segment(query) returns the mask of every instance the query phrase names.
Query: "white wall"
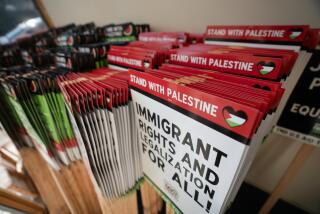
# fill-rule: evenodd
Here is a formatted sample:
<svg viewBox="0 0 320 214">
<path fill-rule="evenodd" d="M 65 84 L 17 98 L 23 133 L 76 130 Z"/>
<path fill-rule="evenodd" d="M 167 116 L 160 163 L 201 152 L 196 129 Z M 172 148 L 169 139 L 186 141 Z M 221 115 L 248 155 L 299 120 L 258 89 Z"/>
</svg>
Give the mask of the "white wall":
<svg viewBox="0 0 320 214">
<path fill-rule="evenodd" d="M 58 26 L 71 22 L 82 23 L 90 21 L 95 21 L 99 25 L 107 24 L 113 22 L 117 23 L 127 21 L 132 21 L 138 23 L 150 23 L 153 30 L 172 31 L 185 31 L 203 33 L 208 24 L 309 24 L 314 27 L 320 27 L 320 0 L 314 0 L 241 0 L 160 0 L 137 0 L 135 1 L 125 0 L 43 0 L 46 7 L 54 22 Z M 269 192 L 273 189 L 279 179 L 301 145 L 279 136 L 273 135 L 263 145 L 247 177 L 247 181 Z M 317 149 L 307 161 L 300 173 L 290 185 L 288 189 L 284 194 L 284 199 L 303 208 L 308 211 L 314 213 L 320 213 L 320 174 L 319 170 L 320 156 L 320 149 Z"/>
<path fill-rule="evenodd" d="M 240 1 L 230 0 L 136 0 L 134 1 L 126 0 L 43 0 L 50 14 L 57 25 L 65 24 L 71 21 L 78 23 L 83 23 L 92 20 L 100 25 L 112 22 L 134 21 L 135 22 L 149 22 L 155 30 L 162 30 L 173 31 L 179 30 L 183 31 L 204 32 L 206 25 L 211 24 L 309 24 L 316 27 L 320 27 L 320 1 L 316 0 L 244 0 Z"/>
<path fill-rule="evenodd" d="M 246 181 L 263 190 L 269 192 L 274 188 L 302 144 L 278 135 L 274 134 L 268 137 L 267 141 L 263 143 L 262 147 L 259 151 L 253 164 L 247 176 Z M 319 178 L 320 174 L 319 168 L 320 154 L 320 148 L 315 150 L 306 161 L 299 173 L 293 180 L 283 195 L 284 199 L 297 206 L 302 208 L 311 213 L 320 213 L 320 182 Z"/>
</svg>

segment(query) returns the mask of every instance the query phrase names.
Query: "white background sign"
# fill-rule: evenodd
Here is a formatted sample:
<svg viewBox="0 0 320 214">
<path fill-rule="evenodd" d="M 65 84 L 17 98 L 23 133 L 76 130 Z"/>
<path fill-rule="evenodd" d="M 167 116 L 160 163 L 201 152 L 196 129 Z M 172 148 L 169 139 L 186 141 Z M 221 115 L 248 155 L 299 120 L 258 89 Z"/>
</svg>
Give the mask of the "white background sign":
<svg viewBox="0 0 320 214">
<path fill-rule="evenodd" d="M 244 152 L 249 147 L 173 109 L 136 91 L 131 90 L 134 103 L 139 135 L 139 143 L 142 154 L 142 158 L 143 170 L 145 174 L 183 213 L 220 213 L 231 184 Z"/>
</svg>

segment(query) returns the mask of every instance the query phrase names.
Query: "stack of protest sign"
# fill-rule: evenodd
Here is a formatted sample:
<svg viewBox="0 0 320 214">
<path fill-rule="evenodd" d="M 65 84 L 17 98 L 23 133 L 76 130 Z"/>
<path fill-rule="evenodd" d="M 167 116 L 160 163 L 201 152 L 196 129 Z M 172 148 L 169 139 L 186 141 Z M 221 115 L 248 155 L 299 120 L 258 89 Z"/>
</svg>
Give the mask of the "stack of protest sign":
<svg viewBox="0 0 320 214">
<path fill-rule="evenodd" d="M 144 73 L 134 71 L 130 71 L 130 86 L 135 109 L 138 132 L 142 155 L 142 162 L 143 172 L 150 182 L 179 210 L 185 213 L 223 213 L 230 206 L 254 158 L 261 143 L 273 127 L 286 100 L 307 62 L 310 57 L 309 53 L 300 49 L 309 30 L 309 26 L 209 26 L 205 35 L 205 44 L 197 44 L 168 50 L 167 59 L 169 64 L 163 64 L 157 69 L 147 68 Z"/>
<path fill-rule="evenodd" d="M 75 128 L 81 136 L 79 140 L 83 146 L 81 150 L 84 157 L 91 169 L 95 179 L 104 196 L 111 198 L 122 195 L 131 190 L 142 175 L 136 129 L 134 121 L 133 107 L 128 86 L 128 73 L 126 72 L 112 70 L 107 68 L 94 70 L 89 73 L 70 73 L 64 76 L 60 76 L 58 83 L 64 95 L 68 107 L 72 112 L 76 121 Z"/>
</svg>

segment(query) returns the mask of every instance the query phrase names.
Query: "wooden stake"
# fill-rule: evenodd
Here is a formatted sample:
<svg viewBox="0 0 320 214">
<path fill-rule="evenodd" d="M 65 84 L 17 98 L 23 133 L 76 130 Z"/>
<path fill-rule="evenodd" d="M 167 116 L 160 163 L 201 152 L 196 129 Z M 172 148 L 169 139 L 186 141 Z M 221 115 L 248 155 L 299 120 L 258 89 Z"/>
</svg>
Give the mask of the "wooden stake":
<svg viewBox="0 0 320 214">
<path fill-rule="evenodd" d="M 126 214 L 138 214 L 137 198 L 136 193 L 130 193 L 129 195 L 119 198 L 110 200 L 102 197 L 102 195 L 99 196 L 99 201 L 100 199 L 103 209 L 103 214 L 119 214 L 117 213 Z"/>
<path fill-rule="evenodd" d="M 76 161 L 75 163 L 71 165 L 71 169 L 75 178 L 77 182 L 78 186 L 81 186 L 80 190 L 84 200 L 87 208 L 89 211 L 89 213 L 98 213 L 96 214 L 102 213 L 102 209 L 99 203 L 98 199 L 98 195 L 95 189 L 88 172 L 83 162 L 81 161 Z"/>
<path fill-rule="evenodd" d="M 146 180 L 141 186 L 140 190 L 141 190 L 142 203 L 143 205 L 144 214 L 156 214 L 161 210 L 162 206 L 162 200 L 155 189 L 154 189 L 152 185 L 150 185 Z"/>
<path fill-rule="evenodd" d="M 138 214 L 137 198 L 136 193 L 132 193 L 129 195 L 116 199 L 108 200 L 110 199 L 103 198 L 101 194 L 96 192 L 93 184 L 85 166 L 82 161 L 77 161 L 72 163 L 68 166 L 62 166 L 60 171 L 55 171 L 46 163 L 35 149 L 29 148 L 23 148 L 20 152 L 23 159 L 24 165 L 39 191 L 39 193 L 47 206 L 50 212 L 54 214 L 58 213 L 79 214 L 91 213 L 104 214 L 115 214 L 119 213 L 126 214 Z M 150 187 L 146 189 L 146 192 L 155 191 Z"/>
<path fill-rule="evenodd" d="M 260 211 L 259 210 L 259 214 L 268 214 L 279 199 L 284 191 L 302 167 L 304 163 L 316 147 L 312 145 L 307 144 L 303 144 L 297 153 L 287 169 L 276 186 L 267 200 Z"/>
<path fill-rule="evenodd" d="M 34 1 L 35 5 L 39 11 L 43 19 L 47 24 L 49 28 L 55 28 L 54 23 L 47 10 L 42 0 L 36 0 Z"/>
<path fill-rule="evenodd" d="M 173 210 L 169 204 L 170 203 L 166 203 L 166 214 L 175 214 L 174 210 Z"/>
<path fill-rule="evenodd" d="M 102 214 L 102 208 L 99 202 L 98 197 L 93 184 L 87 171 L 82 161 L 77 161 L 72 163 L 68 166 L 62 166 L 60 171 L 55 171 L 46 163 L 35 149 L 29 148 L 24 148 L 20 150 L 20 152 L 23 159 L 24 166 L 34 182 L 43 200 L 48 207 L 50 213 L 67 213 L 78 214 L 93 213 Z"/>
<path fill-rule="evenodd" d="M 9 207 L 22 211 L 26 213 L 43 214 L 47 213 L 45 208 L 38 204 L 30 200 L 28 200 L 13 193 L 13 192 L 3 189 L 0 188 L 0 205 L 6 206 Z"/>
<path fill-rule="evenodd" d="M 41 197 L 48 208 L 50 213 L 55 214 L 66 213 L 70 213 L 70 209 L 65 201 L 63 196 L 57 187 L 56 182 L 51 173 L 51 167 L 44 161 L 40 155 L 35 149 L 31 148 L 23 148 L 20 150 L 21 158 L 22 156 L 24 166 L 32 179 L 41 196 Z"/>
<path fill-rule="evenodd" d="M 149 195 L 148 186 L 149 184 L 145 181 L 141 186 L 140 190 L 141 190 L 142 203 L 143 205 L 144 214 L 151 214 L 151 209 L 150 204 L 151 204 Z"/>
<path fill-rule="evenodd" d="M 67 205 L 69 210 L 69 213 L 73 214 L 78 212 L 77 206 L 72 202 L 72 193 L 70 187 L 64 181 L 63 176 L 58 172 L 57 172 L 50 167 L 49 168 L 51 175 L 51 177 L 54 179 L 57 190 L 59 191 L 62 196 L 62 198 Z M 46 190 L 41 190 L 44 191 Z"/>
</svg>

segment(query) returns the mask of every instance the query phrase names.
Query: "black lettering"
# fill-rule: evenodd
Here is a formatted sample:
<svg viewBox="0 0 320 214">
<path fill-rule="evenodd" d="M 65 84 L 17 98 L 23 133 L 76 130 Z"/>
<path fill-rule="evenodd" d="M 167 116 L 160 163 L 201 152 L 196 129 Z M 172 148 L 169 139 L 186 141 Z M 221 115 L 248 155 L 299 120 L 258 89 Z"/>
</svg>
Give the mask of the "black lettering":
<svg viewBox="0 0 320 214">
<path fill-rule="evenodd" d="M 172 180 L 177 182 L 180 187 L 181 188 L 182 188 L 181 185 L 180 179 L 178 173 L 175 173 L 172 178 Z"/>
<path fill-rule="evenodd" d="M 194 151 L 192 142 L 191 135 L 188 131 L 184 138 L 182 142 L 182 145 L 188 145 L 192 151 Z"/>
<path fill-rule="evenodd" d="M 183 168 L 185 171 L 184 175 L 185 173 L 185 175 L 183 176 L 188 177 L 188 173 L 190 172 L 188 169 L 183 166 Z"/>
<path fill-rule="evenodd" d="M 158 141 L 159 144 L 160 142 L 160 133 L 157 133 L 154 129 L 153 137 L 154 135 L 154 141 Z M 164 145 L 164 147 L 165 147 L 165 146 Z"/>
<path fill-rule="evenodd" d="M 207 168 L 207 170 L 205 178 L 207 181 L 213 185 L 217 185 L 219 181 L 219 177 L 218 176 L 214 171 L 209 168 Z M 213 179 L 211 175 L 215 176 L 213 177 Z"/>
<path fill-rule="evenodd" d="M 156 157 L 154 153 L 150 150 L 148 152 L 150 160 L 154 163 L 156 162 Z"/>
<path fill-rule="evenodd" d="M 155 145 L 154 150 L 155 151 L 159 154 L 159 150 L 158 145 Z"/>
<path fill-rule="evenodd" d="M 198 190 L 195 190 L 194 199 L 199 205 L 200 206 L 203 208 L 204 206 L 198 201 L 199 195 L 199 194 Z"/>
<path fill-rule="evenodd" d="M 169 141 L 169 152 L 174 155 L 176 153 L 175 150 L 175 144 L 171 141 Z"/>
<path fill-rule="evenodd" d="M 157 125 L 156 116 L 156 114 L 154 113 L 152 113 L 152 116 L 149 110 L 147 110 L 148 121 L 153 123 L 155 127 Z"/>
<path fill-rule="evenodd" d="M 147 143 L 147 136 L 145 135 L 141 132 L 140 133 L 140 137 L 143 142 Z"/>
<path fill-rule="evenodd" d="M 186 153 L 183 157 L 181 161 L 187 163 L 189 167 L 190 169 L 191 167 L 191 163 L 190 158 L 188 153 Z"/>
<path fill-rule="evenodd" d="M 154 137 L 153 136 L 153 132 L 151 131 L 153 131 L 151 127 L 149 126 L 147 126 L 147 132 L 150 138 Z"/>
<path fill-rule="evenodd" d="M 146 119 L 147 119 L 146 110 L 146 108 L 145 107 L 141 108 L 141 105 L 137 103 L 136 104 L 137 108 L 135 109 L 137 109 L 137 113 L 141 116 L 142 116 Z"/>
<path fill-rule="evenodd" d="M 140 118 L 139 121 L 139 128 L 142 129 L 144 128 L 144 124 L 142 120 Z"/>
<path fill-rule="evenodd" d="M 173 158 L 171 155 L 168 155 L 168 162 L 170 165 L 174 165 L 172 164 Z"/>
<path fill-rule="evenodd" d="M 207 160 L 208 160 L 210 152 L 211 146 L 210 144 L 206 144 L 206 147 L 204 147 L 204 145 L 201 139 L 198 139 L 197 141 L 196 154 L 198 154 L 199 156 L 200 150 L 202 154 L 206 161 Z"/>
<path fill-rule="evenodd" d="M 181 170 L 180 164 L 181 163 L 177 162 L 174 168 L 179 170 L 180 173 L 182 173 Z"/>
<path fill-rule="evenodd" d="M 205 169 L 205 165 L 203 164 L 201 164 L 201 167 L 199 162 L 196 158 L 194 161 L 193 170 L 194 172 L 198 171 L 201 177 L 203 177 Z"/>
<path fill-rule="evenodd" d="M 142 149 L 144 154 L 147 149 L 147 144 L 146 146 L 143 142 L 142 145 Z"/>
<path fill-rule="evenodd" d="M 213 149 L 217 154 L 215 162 L 215 166 L 218 167 L 219 167 L 222 156 L 226 158 L 227 158 L 227 154 L 218 149 L 213 147 Z"/>
<path fill-rule="evenodd" d="M 204 188 L 203 187 L 203 182 L 197 177 L 195 177 L 194 180 L 195 185 L 200 189 Z"/>
<path fill-rule="evenodd" d="M 212 189 L 211 191 L 208 185 L 205 185 L 204 189 L 204 193 L 209 195 L 210 199 L 213 199 L 215 191 Z"/>
<path fill-rule="evenodd" d="M 192 199 L 192 195 L 188 192 L 188 182 L 186 181 L 184 181 L 184 190 Z"/>
<path fill-rule="evenodd" d="M 178 142 L 180 142 L 179 138 L 181 134 L 181 131 L 179 127 L 173 123 L 172 124 L 172 138 L 176 138 Z"/>
<path fill-rule="evenodd" d="M 169 127 L 170 124 L 168 120 L 166 119 L 162 119 L 161 124 L 162 128 L 165 133 L 169 135 L 170 133 L 170 125 Z"/>
<path fill-rule="evenodd" d="M 164 168 L 165 166 L 163 161 L 158 157 L 158 167 L 161 168 L 164 173 Z"/>
</svg>

